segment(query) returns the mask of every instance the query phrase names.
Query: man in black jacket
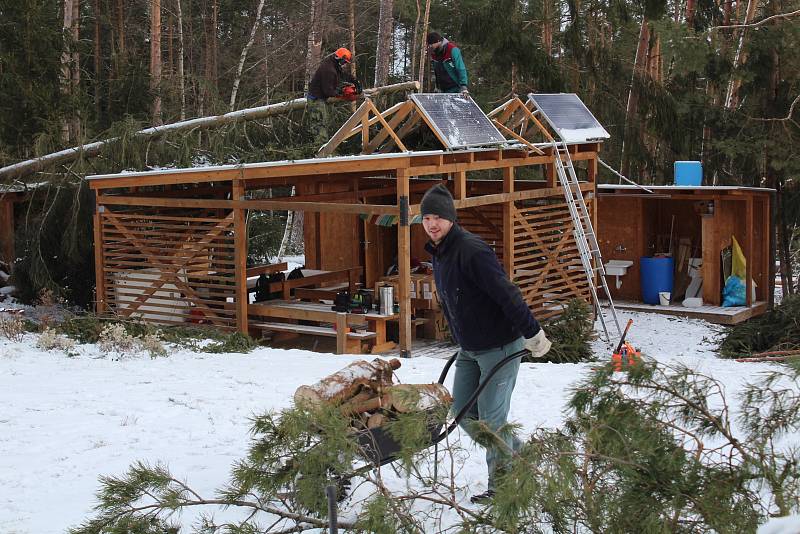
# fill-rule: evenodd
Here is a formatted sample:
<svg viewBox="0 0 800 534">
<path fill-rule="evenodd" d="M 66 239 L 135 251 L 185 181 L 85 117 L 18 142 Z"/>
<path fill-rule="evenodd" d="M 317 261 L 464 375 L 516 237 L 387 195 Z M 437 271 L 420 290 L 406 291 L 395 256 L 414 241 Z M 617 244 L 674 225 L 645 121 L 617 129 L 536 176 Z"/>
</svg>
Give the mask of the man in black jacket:
<svg viewBox="0 0 800 534">
<path fill-rule="evenodd" d="M 308 99 L 324 101 L 329 98 L 336 98 L 344 100 L 355 100 L 354 96 L 361 92 L 360 83 L 351 75 L 343 69 L 344 65 L 350 63 L 352 58 L 351 52 L 345 48 L 339 48 L 320 63 L 309 84 Z M 345 90 L 350 86 L 352 90 Z"/>
<path fill-rule="evenodd" d="M 361 92 L 361 85 L 356 79 L 343 69 L 344 65 L 350 63 L 352 56 L 350 51 L 345 48 L 340 48 L 324 59 L 319 66 L 311 79 L 307 96 L 309 113 L 309 123 L 314 129 L 314 143 L 320 146 L 329 140 L 328 125 L 332 122 L 331 115 L 327 103 L 329 99 L 333 101 L 349 100 L 354 101 Z"/>
<path fill-rule="evenodd" d="M 435 281 L 439 298 L 453 338 L 461 347 L 456 361 L 453 391 L 453 412 L 458 413 L 490 370 L 505 357 L 527 348 L 535 358 L 544 355 L 550 348 L 550 342 L 527 306 L 519 289 L 509 279 L 491 248 L 478 237 L 458 226 L 453 198 L 445 185 L 439 184 L 426 191 L 421 203 L 423 225 L 430 241 L 425 248 L 432 254 Z M 505 364 L 492 378 L 462 423 L 462 428 L 473 437 L 474 421 L 479 420 L 495 433 L 506 424 L 513 390 L 522 357 Z M 472 497 L 472 503 L 487 502 L 494 495 L 497 469 L 522 443 L 511 433 L 503 432 L 499 437 L 505 447 L 488 446 L 486 456 L 489 476 L 487 492 Z"/>
</svg>

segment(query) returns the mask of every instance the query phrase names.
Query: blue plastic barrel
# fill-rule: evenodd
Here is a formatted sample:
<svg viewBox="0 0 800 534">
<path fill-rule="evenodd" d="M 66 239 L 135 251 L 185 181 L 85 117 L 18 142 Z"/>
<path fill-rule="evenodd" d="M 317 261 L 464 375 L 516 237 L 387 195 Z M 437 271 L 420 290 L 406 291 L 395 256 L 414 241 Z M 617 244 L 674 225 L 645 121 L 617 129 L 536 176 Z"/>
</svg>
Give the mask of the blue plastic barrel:
<svg viewBox="0 0 800 534">
<path fill-rule="evenodd" d="M 640 257 L 640 273 L 642 296 L 643 302 L 650 304 L 659 304 L 659 292 L 672 292 L 673 286 L 673 257 Z"/>
<path fill-rule="evenodd" d="M 702 182 L 702 163 L 699 161 L 674 161 L 674 173 L 675 185 L 682 186 L 700 186 Z"/>
</svg>

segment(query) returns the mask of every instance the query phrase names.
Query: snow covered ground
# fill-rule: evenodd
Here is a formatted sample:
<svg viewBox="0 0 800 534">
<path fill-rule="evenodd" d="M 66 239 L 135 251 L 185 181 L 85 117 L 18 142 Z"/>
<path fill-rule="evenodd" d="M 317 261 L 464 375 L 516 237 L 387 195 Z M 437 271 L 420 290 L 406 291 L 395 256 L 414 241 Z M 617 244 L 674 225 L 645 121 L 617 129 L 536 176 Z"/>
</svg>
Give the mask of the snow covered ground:
<svg viewBox="0 0 800 534">
<path fill-rule="evenodd" d="M 164 462 L 174 474 L 209 497 L 227 480 L 231 464 L 247 452 L 251 415 L 289 407 L 294 389 L 338 370 L 359 356 L 340 356 L 295 350 L 259 349 L 249 354 L 206 354 L 174 349 L 168 356 L 152 359 L 145 354 L 122 357 L 101 354 L 95 345 L 80 346 L 74 358 L 59 352 L 44 352 L 36 348 L 36 336 L 28 333 L 20 344 L 0 338 L 0 532 L 8 534 L 60 533 L 90 516 L 100 475 L 121 475 L 133 461 Z M 771 367 L 765 363 L 742 364 L 714 357 L 718 328 L 702 321 L 649 314 L 622 312 L 620 320 L 635 319 L 629 337 L 644 353 L 664 362 L 679 362 L 701 369 L 722 382 L 730 399 L 746 380 Z M 510 417 L 528 429 L 559 426 L 571 386 L 594 364 L 555 365 L 557 364 L 522 364 Z M 402 382 L 435 382 L 445 361 L 422 356 L 403 361 L 397 375 Z M 485 467 L 482 450 L 473 449 L 464 435 L 459 437 L 470 453 L 457 480 L 475 492 L 485 490 Z M 598 340 L 594 348 L 597 355 L 610 354 L 606 346 Z M 790 528 L 773 532 L 798 532 L 800 528 L 796 521 Z"/>
</svg>

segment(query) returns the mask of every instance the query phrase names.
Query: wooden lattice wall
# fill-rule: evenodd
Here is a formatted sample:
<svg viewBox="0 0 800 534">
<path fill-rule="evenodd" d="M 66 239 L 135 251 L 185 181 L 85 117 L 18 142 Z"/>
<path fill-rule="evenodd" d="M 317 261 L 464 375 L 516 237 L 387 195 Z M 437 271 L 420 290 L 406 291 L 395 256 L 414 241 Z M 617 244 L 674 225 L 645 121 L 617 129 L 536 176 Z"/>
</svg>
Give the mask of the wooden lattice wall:
<svg viewBox="0 0 800 534">
<path fill-rule="evenodd" d="M 567 302 L 575 297 L 591 302 L 590 290 L 581 262 L 573 232 L 574 226 L 563 195 L 523 203 L 517 202 L 512 210 L 514 233 L 514 280 L 519 286 L 525 299 L 538 319 L 543 320 L 559 315 Z M 593 211 L 593 202 L 587 197 L 587 207 Z"/>
<path fill-rule="evenodd" d="M 502 265 L 503 259 L 503 229 L 502 206 L 498 205 L 488 205 L 475 208 L 468 208 L 459 210 L 458 214 L 459 224 L 464 228 L 472 233 L 477 235 L 493 248 Z"/>
<path fill-rule="evenodd" d="M 217 213 L 207 210 L 172 210 L 168 214 L 112 212 L 107 208 L 98 214 L 100 235 L 101 260 L 104 271 L 102 284 L 98 284 L 98 300 L 104 302 L 107 311 L 123 317 L 141 317 L 153 323 L 178 324 L 188 321 L 209 323 L 224 328 L 236 328 L 234 243 L 233 230 L 234 220 L 233 213 Z"/>
</svg>

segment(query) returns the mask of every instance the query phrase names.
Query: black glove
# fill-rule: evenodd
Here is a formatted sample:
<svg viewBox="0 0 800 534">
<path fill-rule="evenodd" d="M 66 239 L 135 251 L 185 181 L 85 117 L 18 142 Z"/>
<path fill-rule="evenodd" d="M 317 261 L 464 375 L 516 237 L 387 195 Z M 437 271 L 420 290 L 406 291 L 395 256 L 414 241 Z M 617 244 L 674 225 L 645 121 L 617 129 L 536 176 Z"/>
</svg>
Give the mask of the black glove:
<svg viewBox="0 0 800 534">
<path fill-rule="evenodd" d="M 361 83 L 356 79 L 353 79 L 352 82 L 355 88 L 356 92 L 356 94 L 360 94 L 363 92 Z"/>
</svg>

